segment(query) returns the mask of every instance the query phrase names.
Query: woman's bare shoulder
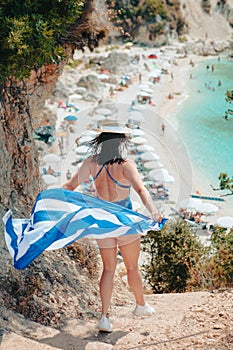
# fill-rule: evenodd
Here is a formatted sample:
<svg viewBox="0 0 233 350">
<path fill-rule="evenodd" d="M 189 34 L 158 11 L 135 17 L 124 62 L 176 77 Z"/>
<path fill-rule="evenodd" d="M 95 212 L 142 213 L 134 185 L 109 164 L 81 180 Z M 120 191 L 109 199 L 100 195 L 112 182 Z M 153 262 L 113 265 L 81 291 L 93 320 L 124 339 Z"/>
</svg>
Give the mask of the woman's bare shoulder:
<svg viewBox="0 0 233 350">
<path fill-rule="evenodd" d="M 131 169 L 136 168 L 136 162 L 135 164 L 134 160 L 130 159 L 126 159 L 124 163 L 123 164 L 123 169 Z"/>
</svg>

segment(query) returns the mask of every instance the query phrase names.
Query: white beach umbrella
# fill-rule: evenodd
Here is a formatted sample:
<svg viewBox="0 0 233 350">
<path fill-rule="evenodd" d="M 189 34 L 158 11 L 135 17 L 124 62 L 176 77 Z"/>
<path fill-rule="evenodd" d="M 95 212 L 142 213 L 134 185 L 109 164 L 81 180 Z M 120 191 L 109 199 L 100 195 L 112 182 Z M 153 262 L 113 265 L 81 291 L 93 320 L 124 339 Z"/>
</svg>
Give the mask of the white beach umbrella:
<svg viewBox="0 0 233 350">
<path fill-rule="evenodd" d="M 205 214 L 209 214 L 216 213 L 219 209 L 219 207 L 211 203 L 204 202 L 197 204 L 195 207 L 196 210 L 201 213 Z"/>
<path fill-rule="evenodd" d="M 141 154 L 140 157 L 142 160 L 147 161 L 151 161 L 158 160 L 160 159 L 159 155 L 155 154 L 157 153 L 151 152 L 145 152 Z"/>
<path fill-rule="evenodd" d="M 143 166 L 145 168 L 149 170 L 160 168 L 164 167 L 163 166 L 163 164 L 155 160 L 153 161 L 149 161 L 144 163 Z"/>
<path fill-rule="evenodd" d="M 105 120 L 105 116 L 101 114 L 95 114 L 91 119 L 93 120 L 91 121 L 96 121 L 97 122 Z"/>
<path fill-rule="evenodd" d="M 140 137 L 133 137 L 131 140 L 132 143 L 139 145 L 146 143 L 148 141 L 144 138 L 139 136 Z"/>
<path fill-rule="evenodd" d="M 141 91 L 137 93 L 137 96 L 142 96 L 147 97 L 151 96 L 151 93 L 149 93 L 145 91 L 141 90 Z"/>
<path fill-rule="evenodd" d="M 71 102 L 76 102 L 83 98 L 84 97 L 80 94 L 73 94 L 71 95 L 70 95 L 68 99 L 70 103 Z"/>
<path fill-rule="evenodd" d="M 100 115 L 108 116 L 112 114 L 113 112 L 113 111 L 107 108 L 98 108 L 95 110 L 97 114 L 102 114 Z"/>
<path fill-rule="evenodd" d="M 140 84 L 139 87 L 142 91 L 143 90 L 149 88 L 150 88 L 149 84 Z"/>
<path fill-rule="evenodd" d="M 80 135 L 83 136 L 90 136 L 94 137 L 99 133 L 97 131 L 90 129 L 91 130 L 86 130 Z"/>
<path fill-rule="evenodd" d="M 46 174 L 42 175 L 42 178 L 45 183 L 45 184 L 50 185 L 57 183 L 58 183 L 58 178 L 50 174 Z"/>
<path fill-rule="evenodd" d="M 83 136 L 81 136 L 78 140 L 78 144 L 81 144 L 92 141 L 94 137 L 90 135 L 89 136 L 87 135 Z"/>
<path fill-rule="evenodd" d="M 136 128 L 137 129 L 132 129 L 132 131 L 130 131 L 130 136 L 133 137 L 140 136 L 144 136 L 145 132 L 143 130 Z"/>
<path fill-rule="evenodd" d="M 224 216 L 226 217 L 219 217 L 217 220 L 217 224 L 222 227 L 230 229 L 233 228 L 233 217 L 229 216 Z"/>
<path fill-rule="evenodd" d="M 110 75 L 103 73 L 101 75 L 100 73 L 97 77 L 101 80 L 106 80 L 110 78 Z"/>
<path fill-rule="evenodd" d="M 78 154 L 83 154 L 81 155 L 85 154 L 89 154 L 90 152 L 90 148 L 88 146 L 82 145 L 77 147 L 76 146 L 75 153 Z"/>
<path fill-rule="evenodd" d="M 166 182 L 167 183 L 172 182 L 170 183 L 174 182 L 174 177 L 169 174 L 167 170 L 168 169 L 161 168 L 159 169 L 155 169 L 150 171 L 148 175 L 148 179 L 154 181 Z"/>
<path fill-rule="evenodd" d="M 179 205 L 180 208 L 189 209 L 195 209 L 197 206 L 202 204 L 203 203 L 201 199 L 195 198 L 190 197 L 190 198 L 185 199 L 180 202 Z"/>
<path fill-rule="evenodd" d="M 161 69 L 155 69 L 148 75 L 153 78 L 154 76 L 155 78 L 158 77 L 160 74 L 161 76 Z"/>
<path fill-rule="evenodd" d="M 57 163 L 61 161 L 61 157 L 54 153 L 50 153 L 46 155 L 41 159 L 46 163 Z"/>
<path fill-rule="evenodd" d="M 154 147 L 148 144 L 144 144 L 137 146 L 137 151 L 140 152 L 147 152 L 154 151 Z"/>
<path fill-rule="evenodd" d="M 128 120 L 134 121 L 141 122 L 144 120 L 144 117 L 142 113 L 138 111 L 134 111 L 130 112 L 128 116 Z"/>
<path fill-rule="evenodd" d="M 153 94 L 153 90 L 151 88 L 147 87 L 148 88 L 143 88 L 142 91 L 148 93 L 149 94 Z"/>
<path fill-rule="evenodd" d="M 133 106 L 132 105 L 132 110 L 135 111 L 140 111 L 145 110 L 146 106 L 144 105 L 137 104 Z"/>
</svg>

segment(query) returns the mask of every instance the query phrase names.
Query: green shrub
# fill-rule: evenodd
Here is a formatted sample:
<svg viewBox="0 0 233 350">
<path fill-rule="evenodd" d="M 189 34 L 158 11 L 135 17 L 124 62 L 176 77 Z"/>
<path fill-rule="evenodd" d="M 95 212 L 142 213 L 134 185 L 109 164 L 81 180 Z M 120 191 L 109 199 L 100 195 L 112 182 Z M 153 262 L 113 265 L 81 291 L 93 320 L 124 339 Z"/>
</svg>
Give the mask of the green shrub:
<svg viewBox="0 0 233 350">
<path fill-rule="evenodd" d="M 212 279 L 212 283 L 214 288 L 225 287 L 233 287 L 233 229 L 229 232 L 222 228 L 215 227 L 211 237 L 211 241 L 212 253 L 207 268 L 211 273 Z"/>
<path fill-rule="evenodd" d="M 20 79 L 28 77 L 32 69 L 39 69 L 43 64 L 57 63 L 64 59 L 65 53 L 63 46 L 70 27 L 80 16 L 82 12 L 84 2 L 81 0 L 66 0 L 38 1 L 24 0 L 20 1 L 16 0 L 2 0 L 0 7 L 0 20 L 1 24 L 0 33 L 0 78 L 2 81 L 6 78 L 13 76 Z"/>
<path fill-rule="evenodd" d="M 205 254 L 206 250 L 199 241 L 195 233 L 189 225 L 183 220 L 177 221 L 168 221 L 163 229 L 159 231 L 150 231 L 143 240 L 142 244 L 144 252 L 148 253 L 148 261 L 143 266 L 143 274 L 155 293 L 182 292 L 186 291 L 188 283 L 191 277 L 191 271 L 201 260 Z"/>
</svg>

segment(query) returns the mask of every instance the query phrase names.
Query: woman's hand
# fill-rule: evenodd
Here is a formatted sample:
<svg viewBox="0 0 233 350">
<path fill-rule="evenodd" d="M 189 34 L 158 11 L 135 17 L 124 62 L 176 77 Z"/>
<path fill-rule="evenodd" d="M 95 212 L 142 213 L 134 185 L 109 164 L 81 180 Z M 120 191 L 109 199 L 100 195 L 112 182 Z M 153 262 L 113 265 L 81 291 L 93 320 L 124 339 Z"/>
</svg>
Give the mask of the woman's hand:
<svg viewBox="0 0 233 350">
<path fill-rule="evenodd" d="M 152 219 L 159 223 L 161 223 L 161 222 L 164 217 L 162 213 L 158 211 L 153 211 L 151 214 Z"/>
</svg>

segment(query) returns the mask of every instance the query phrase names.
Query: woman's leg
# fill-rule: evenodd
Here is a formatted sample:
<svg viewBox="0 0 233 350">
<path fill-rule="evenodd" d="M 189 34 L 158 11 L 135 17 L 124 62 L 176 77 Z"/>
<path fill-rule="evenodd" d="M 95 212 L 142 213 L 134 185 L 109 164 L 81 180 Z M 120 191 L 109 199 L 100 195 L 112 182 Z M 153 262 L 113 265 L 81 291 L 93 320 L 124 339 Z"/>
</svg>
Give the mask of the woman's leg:
<svg viewBox="0 0 233 350">
<path fill-rule="evenodd" d="M 116 243 L 115 246 L 113 246 L 109 248 L 103 248 L 99 247 L 100 252 L 103 264 L 103 270 L 102 275 L 100 281 L 100 294 L 102 306 L 102 314 L 107 314 L 108 312 L 112 294 L 113 286 L 113 282 L 117 261 L 117 252 Z"/>
<path fill-rule="evenodd" d="M 131 288 L 134 294 L 136 302 L 136 304 L 143 306 L 145 305 L 145 302 L 143 294 L 143 287 L 141 273 L 138 266 L 138 262 L 140 251 L 140 238 L 139 238 L 132 240 L 128 244 L 126 239 L 125 244 L 122 241 L 119 247 L 119 248 L 123 258 L 123 260 L 127 270 L 127 276 L 129 285 Z"/>
</svg>

